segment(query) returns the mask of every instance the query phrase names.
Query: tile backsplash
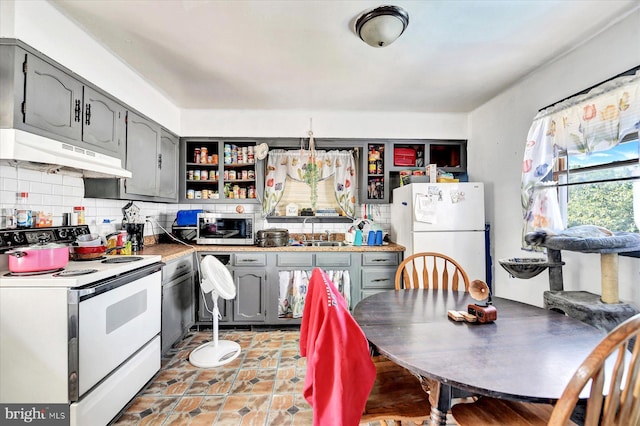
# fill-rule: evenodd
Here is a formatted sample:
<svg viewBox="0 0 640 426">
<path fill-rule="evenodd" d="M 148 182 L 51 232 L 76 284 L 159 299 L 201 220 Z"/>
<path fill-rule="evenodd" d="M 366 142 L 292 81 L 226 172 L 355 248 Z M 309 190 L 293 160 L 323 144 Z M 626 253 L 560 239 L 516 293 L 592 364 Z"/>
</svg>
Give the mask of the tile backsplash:
<svg viewBox="0 0 640 426">
<path fill-rule="evenodd" d="M 54 226 L 61 226 L 63 213 L 73 212 L 73 206 L 85 206 L 85 221 L 93 232 L 97 232 L 97 226 L 105 219 L 112 220 L 118 229 L 122 220 L 122 208 L 129 202 L 125 200 L 84 198 L 84 183 L 81 175 L 73 173 L 56 174 L 4 165 L 0 165 L 0 192 L 1 198 L 0 209 L 15 207 L 18 192 L 28 192 L 30 209 L 52 214 Z M 134 203 L 140 208 L 142 217 L 150 217 L 150 221 L 145 227 L 145 235 L 162 234 L 163 228 L 170 231 L 178 210 L 193 209 L 201 209 L 219 212 L 233 212 L 238 204 L 175 204 L 135 201 Z M 374 221 L 380 224 L 387 233 L 390 228 L 390 206 L 385 204 L 371 205 L 367 211 Z M 310 225 L 301 223 L 280 223 L 275 219 L 257 224 L 261 228 L 285 227 L 292 233 L 310 232 Z M 315 224 L 315 232 L 344 232 L 349 228 L 350 224 Z M 260 214 L 260 206 L 256 204 L 244 204 L 245 212 Z M 366 208 L 360 205 L 358 217 L 363 217 Z M 5 228 L 5 217 L 3 213 L 0 228 Z"/>
</svg>

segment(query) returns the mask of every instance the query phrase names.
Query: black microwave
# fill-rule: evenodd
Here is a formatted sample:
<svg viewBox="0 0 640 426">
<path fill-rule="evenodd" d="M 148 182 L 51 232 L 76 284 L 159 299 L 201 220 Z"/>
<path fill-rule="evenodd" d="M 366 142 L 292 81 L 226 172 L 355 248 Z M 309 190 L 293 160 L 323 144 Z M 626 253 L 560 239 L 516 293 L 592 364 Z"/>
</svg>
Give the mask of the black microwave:
<svg viewBox="0 0 640 426">
<path fill-rule="evenodd" d="M 197 244 L 212 245 L 254 245 L 254 216 L 248 214 L 203 212 L 197 214 Z"/>
</svg>

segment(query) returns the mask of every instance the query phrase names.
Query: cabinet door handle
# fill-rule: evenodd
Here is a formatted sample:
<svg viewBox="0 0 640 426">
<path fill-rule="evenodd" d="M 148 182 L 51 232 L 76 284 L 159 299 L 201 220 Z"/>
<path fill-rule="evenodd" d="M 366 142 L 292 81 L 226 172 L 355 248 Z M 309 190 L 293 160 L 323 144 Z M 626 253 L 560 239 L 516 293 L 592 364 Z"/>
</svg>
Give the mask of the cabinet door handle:
<svg viewBox="0 0 640 426">
<path fill-rule="evenodd" d="M 162 169 L 162 154 L 158 154 L 158 169 Z"/>
<path fill-rule="evenodd" d="M 390 279 L 388 278 L 378 278 L 380 279 L 375 279 L 371 281 L 373 282 L 381 282 L 390 281 Z"/>
<path fill-rule="evenodd" d="M 91 111 L 91 104 L 86 104 L 85 109 L 85 123 L 86 125 L 90 125 Z"/>
<path fill-rule="evenodd" d="M 381 259 L 373 259 L 370 261 L 377 262 L 384 262 L 388 263 L 389 261 L 389 259 L 385 259 L 383 258 Z"/>
<path fill-rule="evenodd" d="M 81 120 L 81 102 L 78 98 L 75 102 L 75 122 L 80 122 Z"/>
</svg>

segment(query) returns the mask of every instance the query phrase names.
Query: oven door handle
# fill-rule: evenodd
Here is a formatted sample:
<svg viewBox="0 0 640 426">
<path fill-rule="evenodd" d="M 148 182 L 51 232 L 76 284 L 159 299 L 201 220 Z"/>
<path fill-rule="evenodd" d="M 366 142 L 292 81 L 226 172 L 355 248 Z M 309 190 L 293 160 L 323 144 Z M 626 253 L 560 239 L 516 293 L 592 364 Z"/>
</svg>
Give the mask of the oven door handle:
<svg viewBox="0 0 640 426">
<path fill-rule="evenodd" d="M 164 263 L 160 262 L 142 267 L 133 271 L 128 271 L 116 277 L 109 278 L 71 291 L 69 303 L 78 303 L 79 301 L 94 297 L 106 292 L 130 283 L 143 277 L 162 270 Z"/>
</svg>

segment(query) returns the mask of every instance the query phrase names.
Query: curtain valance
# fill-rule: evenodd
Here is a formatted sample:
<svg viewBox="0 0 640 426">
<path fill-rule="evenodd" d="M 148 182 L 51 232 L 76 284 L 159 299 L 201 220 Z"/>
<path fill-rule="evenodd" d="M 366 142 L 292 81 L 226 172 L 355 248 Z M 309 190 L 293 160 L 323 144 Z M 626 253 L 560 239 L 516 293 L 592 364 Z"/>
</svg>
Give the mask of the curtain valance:
<svg viewBox="0 0 640 426">
<path fill-rule="evenodd" d="M 539 112 L 534 119 L 527 137 L 522 168 L 521 201 L 523 212 L 523 247 L 530 249 L 524 238 L 527 233 L 540 229 L 559 231 L 564 229 L 559 207 L 557 189 L 553 186 L 545 186 L 544 182 L 552 182 L 553 166 L 557 160 L 559 152 L 565 151 L 569 154 L 598 152 L 615 147 L 627 134 L 640 130 L 640 70 L 633 75 L 618 77 L 595 88 L 584 94 L 573 97 L 559 104 Z"/>
</svg>

